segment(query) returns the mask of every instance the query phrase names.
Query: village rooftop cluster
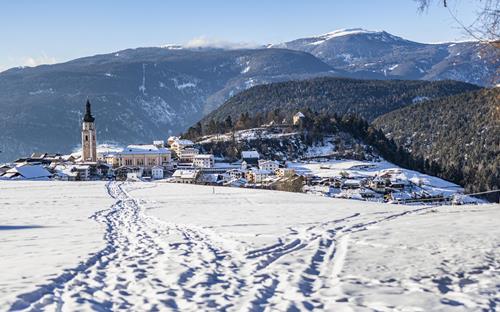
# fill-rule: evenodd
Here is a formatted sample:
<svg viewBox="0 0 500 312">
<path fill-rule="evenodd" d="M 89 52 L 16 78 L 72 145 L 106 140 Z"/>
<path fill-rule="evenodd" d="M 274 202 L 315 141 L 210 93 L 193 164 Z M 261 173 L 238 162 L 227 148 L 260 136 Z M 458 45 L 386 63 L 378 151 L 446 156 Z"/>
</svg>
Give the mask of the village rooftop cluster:
<svg viewBox="0 0 500 312">
<path fill-rule="evenodd" d="M 20 158 L 11 163 L 0 165 L 0 180 L 56 180 L 69 181 L 114 180 L 141 181 L 160 180 L 165 182 L 195 184 L 273 189 L 286 191 L 318 193 L 324 196 L 394 202 L 405 202 L 419 200 L 431 200 L 435 201 L 450 200 L 455 193 L 445 194 L 423 184 L 401 177 L 401 168 L 382 170 L 373 175 L 361 176 L 346 171 L 327 177 L 321 177 L 313 173 L 300 170 L 296 163 L 265 159 L 255 150 L 242 151 L 240 159 L 234 162 L 226 162 L 223 156 L 217 158 L 212 154 L 202 154 L 193 141 L 172 136 L 167 139 L 154 141 L 150 144 L 134 144 L 118 150 L 98 152 L 95 121 L 91 111 L 91 103 L 87 101 L 81 131 L 82 149 L 81 153 L 66 155 L 43 153 L 33 153 L 30 157 Z M 305 115 L 298 111 L 293 117 L 293 125 L 300 125 Z"/>
</svg>

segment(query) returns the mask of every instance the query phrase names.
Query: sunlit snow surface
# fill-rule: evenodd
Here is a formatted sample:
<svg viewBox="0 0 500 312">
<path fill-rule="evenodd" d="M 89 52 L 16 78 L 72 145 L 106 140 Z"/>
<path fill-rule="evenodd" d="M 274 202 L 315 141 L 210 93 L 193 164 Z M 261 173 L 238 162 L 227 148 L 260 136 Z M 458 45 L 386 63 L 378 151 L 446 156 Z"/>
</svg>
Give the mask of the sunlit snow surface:
<svg viewBox="0 0 500 312">
<path fill-rule="evenodd" d="M 354 311 L 462 311 L 494 310 L 499 303 L 500 257 L 500 206 L 494 205 L 428 207 L 407 206 L 325 198 L 301 194 L 258 190 L 158 183 L 109 183 L 1 182 L 0 187 L 0 234 L 0 310 L 21 309 L 74 311 L 79 310 L 120 310 L 139 311 L 162 310 L 196 311 L 209 310 L 252 311 L 319 310 Z"/>
</svg>

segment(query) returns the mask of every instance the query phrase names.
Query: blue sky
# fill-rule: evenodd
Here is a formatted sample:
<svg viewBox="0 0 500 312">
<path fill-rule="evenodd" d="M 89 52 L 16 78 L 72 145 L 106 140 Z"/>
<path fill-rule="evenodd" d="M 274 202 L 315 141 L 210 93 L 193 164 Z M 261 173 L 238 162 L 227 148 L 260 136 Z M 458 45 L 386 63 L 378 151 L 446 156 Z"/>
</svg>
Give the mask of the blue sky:
<svg viewBox="0 0 500 312">
<path fill-rule="evenodd" d="M 467 39 L 447 10 L 435 4 L 425 14 L 417 14 L 417 4 L 412 0 L 217 0 L 80 0 L 0 0 L 0 71 L 15 66 L 31 66 L 43 63 L 61 62 L 83 56 L 111 52 L 127 48 L 164 45 L 170 43 L 184 44 L 193 40 L 222 43 L 227 42 L 238 42 L 248 44 L 276 43 L 344 28 L 354 28 L 359 27 L 371 30 L 383 30 L 408 39 L 423 42 L 437 42 Z M 475 11 L 474 0 L 448 0 L 453 11 L 466 22 L 472 20 Z"/>
</svg>

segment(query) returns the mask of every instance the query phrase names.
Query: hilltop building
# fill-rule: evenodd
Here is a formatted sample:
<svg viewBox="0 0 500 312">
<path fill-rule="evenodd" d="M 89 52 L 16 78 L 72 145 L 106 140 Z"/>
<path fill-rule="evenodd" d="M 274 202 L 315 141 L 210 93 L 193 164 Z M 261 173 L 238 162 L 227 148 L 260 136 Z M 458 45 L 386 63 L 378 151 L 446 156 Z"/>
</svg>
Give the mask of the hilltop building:
<svg viewBox="0 0 500 312">
<path fill-rule="evenodd" d="M 293 117 L 293 125 L 298 126 L 300 125 L 305 117 L 305 115 L 301 112 L 296 113 Z"/>
<path fill-rule="evenodd" d="M 82 130 L 82 161 L 87 162 L 97 162 L 96 139 L 96 131 L 94 122 L 95 120 L 91 113 L 91 105 L 88 99 L 87 101 L 86 106 L 86 111 L 83 119 Z"/>
</svg>

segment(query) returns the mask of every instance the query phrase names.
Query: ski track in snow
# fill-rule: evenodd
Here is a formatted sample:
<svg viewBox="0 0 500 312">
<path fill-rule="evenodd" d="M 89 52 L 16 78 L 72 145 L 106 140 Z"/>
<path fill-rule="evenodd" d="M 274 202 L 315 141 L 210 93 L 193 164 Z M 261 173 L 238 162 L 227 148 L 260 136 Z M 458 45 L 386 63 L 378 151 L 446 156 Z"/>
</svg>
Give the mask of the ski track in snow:
<svg viewBox="0 0 500 312">
<path fill-rule="evenodd" d="M 91 217 L 106 226 L 105 240 L 106 246 L 73 269 L 67 270 L 47 284 L 32 292 L 19 295 L 16 302 L 10 307 L 10 311 L 25 310 L 33 311 L 46 310 L 78 311 L 83 310 L 110 311 L 120 309 L 133 311 L 144 310 L 150 311 L 171 310 L 263 311 L 271 309 L 286 310 L 293 308 L 303 310 L 324 309 L 327 301 L 344 300 L 340 283 L 337 278 L 342 269 L 350 234 L 366 230 L 371 226 L 434 207 L 422 207 L 398 213 L 379 216 L 355 213 L 344 218 L 298 228 L 290 228 L 286 236 L 278 238 L 275 243 L 255 249 L 230 241 L 219 236 L 211 230 L 189 225 L 167 223 L 146 214 L 141 201 L 131 196 L 128 191 L 144 187 L 154 187 L 154 184 L 142 184 L 111 182 L 106 185 L 109 195 L 117 201 L 109 208 L 96 213 Z M 326 298 L 320 292 L 324 289 L 335 289 L 335 298 Z M 296 259 L 303 259 L 305 264 L 298 269 L 291 266 Z"/>
</svg>

